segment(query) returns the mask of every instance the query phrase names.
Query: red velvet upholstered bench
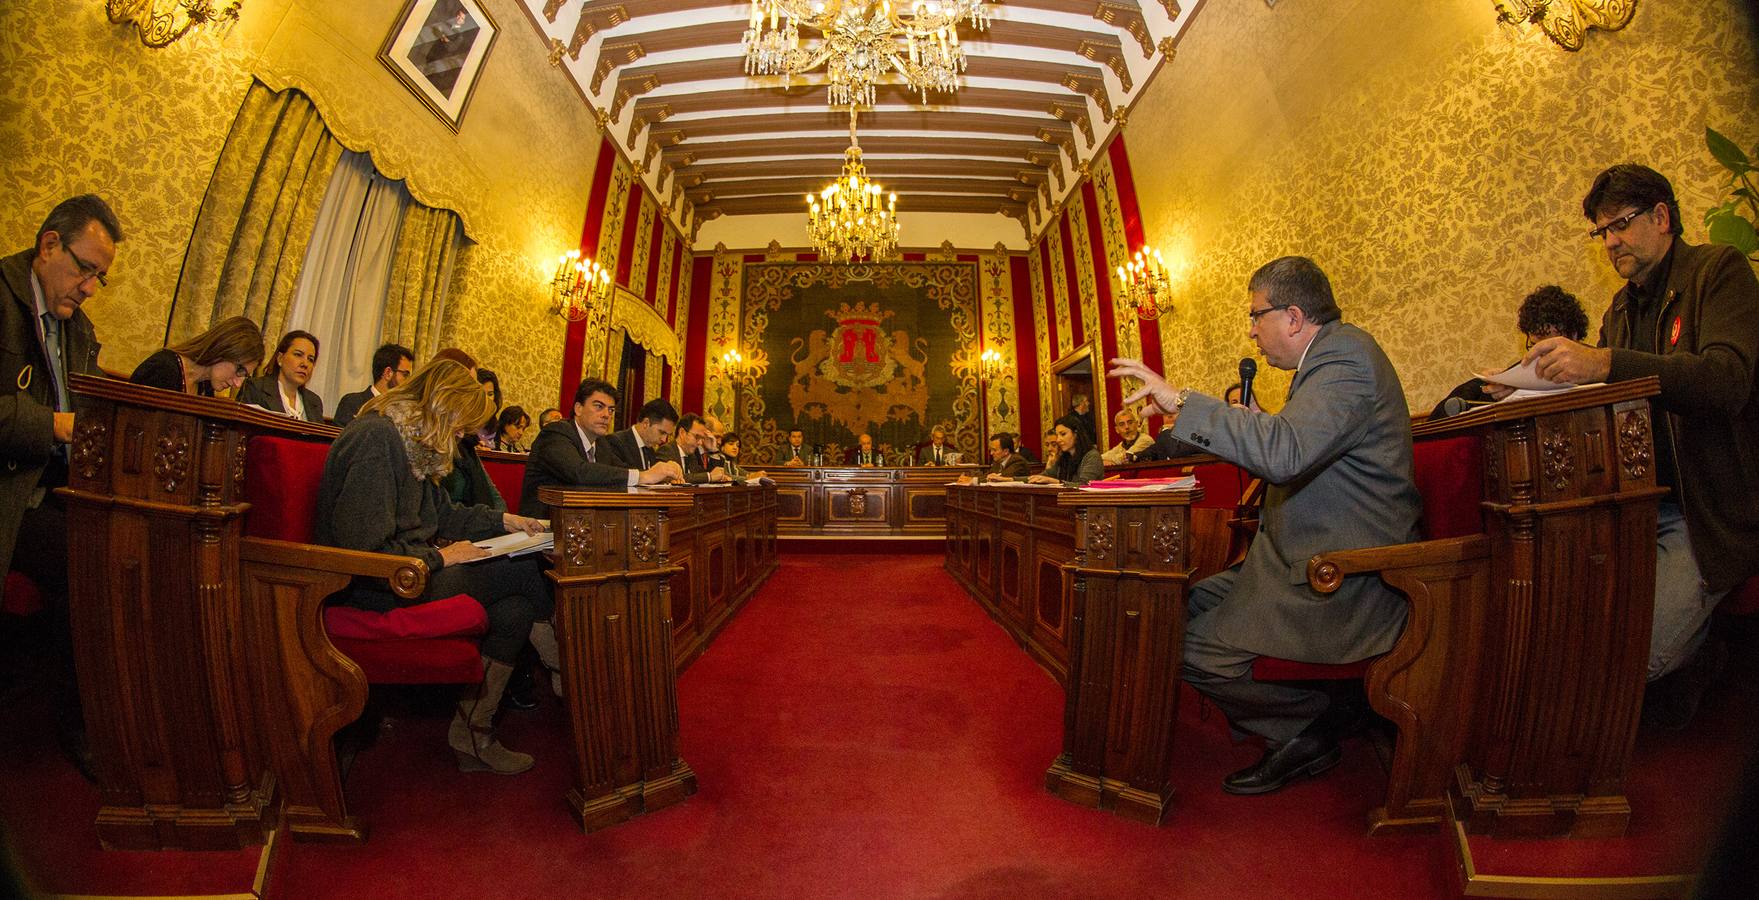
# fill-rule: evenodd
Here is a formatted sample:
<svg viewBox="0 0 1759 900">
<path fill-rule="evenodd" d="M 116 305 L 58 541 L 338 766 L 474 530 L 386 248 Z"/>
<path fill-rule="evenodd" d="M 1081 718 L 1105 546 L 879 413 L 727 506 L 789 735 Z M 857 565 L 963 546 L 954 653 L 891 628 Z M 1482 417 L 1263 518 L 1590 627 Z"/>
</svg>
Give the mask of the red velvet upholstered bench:
<svg viewBox="0 0 1759 900">
<path fill-rule="evenodd" d="M 1473 436 L 1455 436 L 1417 442 L 1414 446 L 1413 477 L 1422 501 L 1419 526 L 1423 540 L 1435 540 L 1479 533 L 1484 530 L 1480 509 L 1482 498 L 1482 442 Z M 1342 680 L 1363 678 L 1373 658 L 1345 664 L 1320 664 L 1261 657 L 1254 662 L 1253 677 L 1259 681 Z"/>
<path fill-rule="evenodd" d="M 482 680 L 479 640 L 488 628 L 483 608 L 467 595 L 460 595 L 380 613 L 332 604 L 323 609 L 324 627 L 336 649 L 360 666 L 369 683 L 411 684 L 430 683 L 468 683 Z M 305 545 L 313 544 L 318 490 L 329 443 L 264 435 L 251 438 L 246 456 L 247 500 L 252 504 L 243 528 L 247 537 Z"/>
<path fill-rule="evenodd" d="M 0 613 L 25 618 L 32 616 L 41 611 L 43 607 L 40 590 L 34 581 L 20 572 L 12 571 L 5 574 L 4 598 L 0 602 Z"/>
</svg>

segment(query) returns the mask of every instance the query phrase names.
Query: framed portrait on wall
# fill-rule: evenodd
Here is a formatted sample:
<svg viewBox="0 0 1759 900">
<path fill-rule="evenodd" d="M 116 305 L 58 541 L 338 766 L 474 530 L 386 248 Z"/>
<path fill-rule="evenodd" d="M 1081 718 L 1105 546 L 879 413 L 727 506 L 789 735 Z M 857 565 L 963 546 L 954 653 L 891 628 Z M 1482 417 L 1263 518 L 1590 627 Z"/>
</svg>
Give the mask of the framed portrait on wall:
<svg viewBox="0 0 1759 900">
<path fill-rule="evenodd" d="M 378 58 L 393 72 L 453 131 L 457 131 L 499 28 L 482 7 L 480 0 L 409 0 L 381 49 Z"/>
</svg>

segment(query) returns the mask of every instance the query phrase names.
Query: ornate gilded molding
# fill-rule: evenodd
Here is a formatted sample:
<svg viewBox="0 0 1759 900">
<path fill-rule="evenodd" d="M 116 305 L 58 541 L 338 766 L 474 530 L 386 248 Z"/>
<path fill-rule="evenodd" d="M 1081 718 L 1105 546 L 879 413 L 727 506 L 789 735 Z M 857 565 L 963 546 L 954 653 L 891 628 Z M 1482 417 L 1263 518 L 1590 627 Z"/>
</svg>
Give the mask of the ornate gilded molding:
<svg viewBox="0 0 1759 900">
<path fill-rule="evenodd" d="M 642 346 L 655 355 L 664 357 L 678 364 L 681 358 L 677 337 L 659 311 L 626 288 L 618 287 L 616 291 L 609 322 L 611 328 L 622 328 L 634 342 Z"/>
<path fill-rule="evenodd" d="M 1498 21 L 1510 25 L 1534 24 L 1556 44 L 1568 51 L 1580 51 L 1589 30 L 1598 29 L 1613 32 L 1624 29 L 1634 17 L 1637 0 L 1493 0 Z"/>
</svg>

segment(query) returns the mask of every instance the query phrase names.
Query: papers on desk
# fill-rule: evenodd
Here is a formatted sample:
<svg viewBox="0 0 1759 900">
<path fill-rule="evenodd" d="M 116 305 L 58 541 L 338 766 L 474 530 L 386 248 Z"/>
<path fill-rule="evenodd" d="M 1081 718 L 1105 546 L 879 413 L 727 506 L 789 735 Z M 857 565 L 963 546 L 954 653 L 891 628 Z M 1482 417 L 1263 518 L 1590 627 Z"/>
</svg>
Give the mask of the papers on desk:
<svg viewBox="0 0 1759 900">
<path fill-rule="evenodd" d="M 1167 478 L 1115 479 L 1091 482 L 1078 489 L 1085 491 L 1101 492 L 1116 491 L 1165 491 L 1188 490 L 1197 486 L 1197 479 L 1193 474 L 1180 477 Z"/>
<path fill-rule="evenodd" d="M 515 557 L 550 550 L 553 546 L 554 534 L 548 531 L 534 535 L 529 535 L 521 531 L 509 533 L 492 538 L 475 541 L 475 545 L 489 551 L 489 556 L 467 561 L 474 562 L 506 556 Z"/>
<path fill-rule="evenodd" d="M 771 478 L 759 475 L 752 475 L 744 480 L 744 484 L 751 486 L 766 486 L 775 484 L 775 481 Z"/>
<path fill-rule="evenodd" d="M 1571 390 L 1580 388 L 1604 386 L 1604 382 L 1584 385 L 1563 385 L 1556 388 L 1535 390 L 1531 389 L 1517 389 L 1498 402 L 1508 402 L 1539 397 L 1551 396 L 1566 390 Z"/>
<path fill-rule="evenodd" d="M 1576 385 L 1554 382 L 1541 377 L 1535 371 L 1531 363 L 1525 364 L 1518 363 L 1499 373 L 1476 376 L 1485 381 L 1504 385 L 1528 392 L 1527 396 L 1571 389 Z"/>
</svg>

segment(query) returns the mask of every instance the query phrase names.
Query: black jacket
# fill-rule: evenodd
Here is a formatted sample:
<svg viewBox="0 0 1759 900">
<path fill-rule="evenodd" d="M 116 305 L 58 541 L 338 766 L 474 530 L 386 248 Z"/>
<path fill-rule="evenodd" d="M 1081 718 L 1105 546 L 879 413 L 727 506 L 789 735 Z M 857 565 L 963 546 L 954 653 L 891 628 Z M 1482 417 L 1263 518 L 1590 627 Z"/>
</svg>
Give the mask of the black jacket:
<svg viewBox="0 0 1759 900">
<path fill-rule="evenodd" d="M 700 460 L 698 453 L 682 454 L 678 445 L 674 441 L 657 450 L 657 455 L 660 460 L 678 463 L 682 468 L 685 482 L 691 484 L 702 484 L 709 482 L 709 474 L 715 466 L 712 456 L 706 465 Z"/>
<path fill-rule="evenodd" d="M 370 385 L 367 389 L 344 395 L 340 400 L 334 413 L 332 421 L 338 427 L 344 427 L 357 416 L 362 406 L 374 397 Z"/>
<path fill-rule="evenodd" d="M 649 469 L 658 459 L 655 448 L 640 446 L 633 429 L 624 429 L 608 435 L 600 444 L 600 461 L 641 470 Z M 615 458 L 607 458 L 603 455 L 607 450 Z"/>
<path fill-rule="evenodd" d="M 519 514 L 539 518 L 549 518 L 548 510 L 538 496 L 539 488 L 546 486 L 573 488 L 626 488 L 631 467 L 612 462 L 602 461 L 607 454 L 614 455 L 604 440 L 600 441 L 595 449 L 595 461 L 588 461 L 578 428 L 573 420 L 565 419 L 544 427 L 533 442 L 527 461 L 521 492 Z"/>
<path fill-rule="evenodd" d="M 184 375 L 181 361 L 175 352 L 167 348 L 151 354 L 137 366 L 129 378 L 132 383 L 178 392 L 184 392 Z M 209 397 L 215 396 L 210 382 L 203 380 L 197 384 L 197 395 Z"/>
<path fill-rule="evenodd" d="M 238 402 L 252 404 L 276 413 L 287 414 L 277 383 L 277 376 L 263 376 L 247 380 L 238 392 Z M 322 398 L 309 389 L 301 387 L 299 391 L 304 410 L 304 421 L 320 423 L 324 422 Z"/>
<path fill-rule="evenodd" d="M 1618 292 L 1603 319 L 1599 346 L 1612 348 L 1610 383 L 1653 375 L 1660 377 L 1660 391 L 1651 406 L 1669 417 L 1677 472 L 1674 479 L 1696 561 L 1711 592 L 1724 591 L 1759 573 L 1759 463 L 1759 314 L 1759 280 L 1742 254 L 1725 245 L 1694 246 L 1676 238 L 1658 321 L 1660 354 L 1637 351 L 1633 327 L 1638 314 L 1631 284 Z"/>
</svg>

